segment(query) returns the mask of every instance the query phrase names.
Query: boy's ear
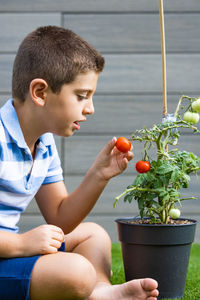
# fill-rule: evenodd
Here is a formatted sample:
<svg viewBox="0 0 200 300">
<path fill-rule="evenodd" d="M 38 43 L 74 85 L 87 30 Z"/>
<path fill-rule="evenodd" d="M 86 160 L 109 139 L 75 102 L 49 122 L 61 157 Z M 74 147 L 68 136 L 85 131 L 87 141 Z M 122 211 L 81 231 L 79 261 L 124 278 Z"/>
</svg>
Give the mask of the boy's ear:
<svg viewBox="0 0 200 300">
<path fill-rule="evenodd" d="M 30 95 L 32 99 L 35 103 L 36 105 L 40 106 L 44 106 L 46 100 L 48 85 L 46 81 L 42 79 L 38 78 L 31 80 L 29 91 L 30 93 Z"/>
</svg>

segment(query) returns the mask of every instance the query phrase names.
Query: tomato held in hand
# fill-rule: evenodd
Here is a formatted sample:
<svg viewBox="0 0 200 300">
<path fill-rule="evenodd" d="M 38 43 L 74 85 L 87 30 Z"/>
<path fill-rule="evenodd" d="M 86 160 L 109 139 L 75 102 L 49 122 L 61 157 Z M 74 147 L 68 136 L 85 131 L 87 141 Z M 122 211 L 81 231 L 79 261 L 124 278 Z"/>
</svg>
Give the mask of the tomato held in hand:
<svg viewBox="0 0 200 300">
<path fill-rule="evenodd" d="M 131 142 L 129 140 L 124 137 L 119 137 L 117 140 L 115 145 L 120 152 L 125 152 L 123 153 L 128 152 L 131 148 Z"/>
<path fill-rule="evenodd" d="M 198 123 L 199 119 L 199 114 L 197 113 L 192 112 L 188 111 L 184 113 L 184 121 L 188 122 L 189 123 L 194 124 Z"/>
<path fill-rule="evenodd" d="M 147 161 L 138 161 L 136 164 L 136 168 L 137 172 L 141 173 L 145 173 L 149 171 L 151 167 L 150 163 Z"/>
</svg>

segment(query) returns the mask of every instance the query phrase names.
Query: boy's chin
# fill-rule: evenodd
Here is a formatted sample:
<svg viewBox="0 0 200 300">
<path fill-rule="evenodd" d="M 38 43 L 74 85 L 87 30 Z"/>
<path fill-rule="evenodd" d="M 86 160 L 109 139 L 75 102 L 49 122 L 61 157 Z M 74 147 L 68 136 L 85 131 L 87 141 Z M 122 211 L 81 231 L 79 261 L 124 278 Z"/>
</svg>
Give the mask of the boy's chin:
<svg viewBox="0 0 200 300">
<path fill-rule="evenodd" d="M 67 130 L 69 131 L 55 132 L 53 133 L 56 135 L 62 137 L 69 137 L 74 135 L 74 131 L 71 131 Z"/>
<path fill-rule="evenodd" d="M 69 130 L 63 133 L 65 134 L 61 135 L 64 137 L 69 137 L 74 135 L 75 131 L 76 130 Z"/>
</svg>

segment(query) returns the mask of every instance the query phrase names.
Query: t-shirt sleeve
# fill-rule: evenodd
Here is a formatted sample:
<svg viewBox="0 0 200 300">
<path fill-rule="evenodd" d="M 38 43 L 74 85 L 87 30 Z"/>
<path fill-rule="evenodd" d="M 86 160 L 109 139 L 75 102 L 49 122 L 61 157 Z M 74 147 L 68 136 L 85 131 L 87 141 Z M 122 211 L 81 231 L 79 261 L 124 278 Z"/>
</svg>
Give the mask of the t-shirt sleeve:
<svg viewBox="0 0 200 300">
<path fill-rule="evenodd" d="M 54 140 L 53 140 L 52 144 L 48 146 L 49 148 L 49 152 L 51 159 L 48 170 L 47 174 L 43 182 L 43 184 L 47 184 L 56 182 L 64 180 L 63 179 L 63 171 L 61 165 L 60 159 L 58 154 Z"/>
</svg>

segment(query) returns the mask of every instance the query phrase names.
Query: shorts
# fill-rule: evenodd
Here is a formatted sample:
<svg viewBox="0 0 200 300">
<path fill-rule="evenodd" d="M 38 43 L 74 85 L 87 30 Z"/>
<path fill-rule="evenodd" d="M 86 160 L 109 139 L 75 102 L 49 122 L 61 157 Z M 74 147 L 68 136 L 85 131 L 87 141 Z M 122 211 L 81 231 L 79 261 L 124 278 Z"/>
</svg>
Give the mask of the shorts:
<svg viewBox="0 0 200 300">
<path fill-rule="evenodd" d="M 0 259 L 0 300 L 30 300 L 29 293 L 31 274 L 34 266 L 36 262 L 41 255 L 37 255 L 35 256 L 18 258 Z M 62 244 L 58 251 L 65 251 L 65 243 Z"/>
</svg>

